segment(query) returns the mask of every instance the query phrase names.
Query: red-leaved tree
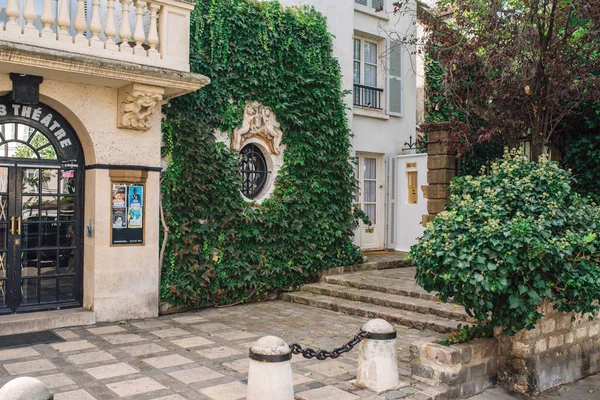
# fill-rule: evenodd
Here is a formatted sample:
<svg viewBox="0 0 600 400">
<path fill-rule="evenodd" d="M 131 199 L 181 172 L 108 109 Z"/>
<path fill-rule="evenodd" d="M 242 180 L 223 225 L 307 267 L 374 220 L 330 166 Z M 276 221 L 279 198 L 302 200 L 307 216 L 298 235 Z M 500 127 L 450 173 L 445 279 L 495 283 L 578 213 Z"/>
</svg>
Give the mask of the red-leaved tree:
<svg viewBox="0 0 600 400">
<path fill-rule="evenodd" d="M 452 105 L 457 112 L 449 118 L 453 138 L 461 153 L 475 144 L 488 141 L 500 135 L 509 146 L 517 146 L 520 140 L 530 140 L 534 159 L 547 151 L 560 134 L 562 120 L 577 113 L 583 101 L 595 101 L 600 99 L 600 0 L 440 0 L 437 6 L 442 12 L 424 15 L 426 30 L 426 54 L 443 65 L 442 83 L 444 100 Z M 407 2 L 395 3 L 395 12 L 403 12 Z"/>
</svg>

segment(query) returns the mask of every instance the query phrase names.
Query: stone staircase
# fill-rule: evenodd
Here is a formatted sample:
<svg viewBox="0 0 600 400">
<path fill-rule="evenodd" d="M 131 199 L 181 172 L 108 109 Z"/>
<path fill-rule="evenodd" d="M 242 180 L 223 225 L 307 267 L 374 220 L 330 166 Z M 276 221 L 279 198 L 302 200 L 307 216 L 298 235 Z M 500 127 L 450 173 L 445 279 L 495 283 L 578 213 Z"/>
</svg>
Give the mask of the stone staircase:
<svg viewBox="0 0 600 400">
<path fill-rule="evenodd" d="M 449 333 L 456 329 L 459 324 L 468 325 L 473 321 L 466 313 L 462 307 L 451 303 L 443 303 L 433 294 L 428 293 L 416 284 L 414 279 L 415 269 L 411 267 L 370 270 L 348 274 L 323 276 L 320 283 L 304 285 L 299 292 L 287 293 L 282 296 L 283 300 L 370 318 L 383 318 L 390 322 L 422 330 L 431 330 L 442 333 Z"/>
</svg>

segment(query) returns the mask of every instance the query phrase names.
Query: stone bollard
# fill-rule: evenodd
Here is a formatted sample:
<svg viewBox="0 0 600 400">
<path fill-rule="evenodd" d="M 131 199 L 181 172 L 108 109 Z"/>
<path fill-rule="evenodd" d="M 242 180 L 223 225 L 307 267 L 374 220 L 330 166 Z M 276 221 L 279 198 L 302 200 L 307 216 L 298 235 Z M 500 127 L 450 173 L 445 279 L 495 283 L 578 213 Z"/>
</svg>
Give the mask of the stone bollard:
<svg viewBox="0 0 600 400">
<path fill-rule="evenodd" d="M 381 392 L 397 388 L 400 384 L 397 361 L 396 346 L 396 332 L 392 325 L 382 319 L 374 319 L 365 324 L 361 329 L 368 334 L 360 344 L 358 358 L 357 385 L 367 388 L 376 392 Z"/>
<path fill-rule="evenodd" d="M 291 363 L 292 354 L 290 348 L 286 342 L 277 337 L 271 336 L 260 338 L 250 349 L 249 356 L 250 357 L 248 377 L 248 383 L 247 400 L 265 400 L 269 399 L 278 400 L 294 400 L 294 394 Z"/>
<path fill-rule="evenodd" d="M 26 377 L 22 377 L 11 380 L 0 389 L 0 400 L 53 400 L 54 396 L 42 382 L 34 378 Z"/>
</svg>

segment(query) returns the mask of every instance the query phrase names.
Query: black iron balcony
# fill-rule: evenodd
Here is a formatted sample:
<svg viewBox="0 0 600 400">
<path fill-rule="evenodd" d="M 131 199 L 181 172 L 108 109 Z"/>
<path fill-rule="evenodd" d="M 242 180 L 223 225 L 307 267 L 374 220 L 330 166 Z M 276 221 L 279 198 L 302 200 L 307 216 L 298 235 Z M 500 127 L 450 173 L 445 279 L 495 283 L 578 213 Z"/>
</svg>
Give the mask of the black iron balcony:
<svg viewBox="0 0 600 400">
<path fill-rule="evenodd" d="M 380 88 L 357 84 L 354 84 L 354 90 L 353 94 L 354 98 L 353 104 L 356 106 L 363 107 L 371 109 L 380 110 L 382 109 L 381 96 L 384 90 Z"/>
</svg>

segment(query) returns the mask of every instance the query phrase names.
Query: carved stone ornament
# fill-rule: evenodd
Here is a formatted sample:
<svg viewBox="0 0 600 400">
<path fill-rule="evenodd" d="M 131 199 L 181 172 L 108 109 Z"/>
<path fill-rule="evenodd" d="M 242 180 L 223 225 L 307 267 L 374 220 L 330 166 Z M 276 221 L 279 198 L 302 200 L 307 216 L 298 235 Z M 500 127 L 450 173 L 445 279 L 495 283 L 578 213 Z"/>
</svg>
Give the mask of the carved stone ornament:
<svg viewBox="0 0 600 400">
<path fill-rule="evenodd" d="M 119 106 L 118 127 L 121 128 L 146 131 L 152 128 L 152 117 L 161 104 L 163 99 L 164 89 L 162 88 L 145 85 L 135 84 L 131 84 L 119 90 Z"/>
<path fill-rule="evenodd" d="M 282 132 L 273 112 L 270 108 L 256 102 L 246 104 L 243 116 L 243 121 L 242 126 L 238 129 L 234 130 L 231 140 L 231 147 L 238 150 L 242 148 L 243 144 L 248 140 L 255 137 L 261 137 L 267 144 L 271 153 L 277 155 L 281 153 L 281 148 Z"/>
</svg>

